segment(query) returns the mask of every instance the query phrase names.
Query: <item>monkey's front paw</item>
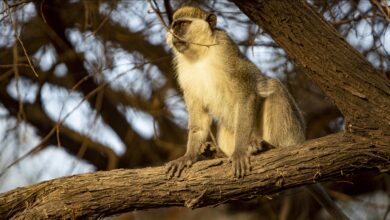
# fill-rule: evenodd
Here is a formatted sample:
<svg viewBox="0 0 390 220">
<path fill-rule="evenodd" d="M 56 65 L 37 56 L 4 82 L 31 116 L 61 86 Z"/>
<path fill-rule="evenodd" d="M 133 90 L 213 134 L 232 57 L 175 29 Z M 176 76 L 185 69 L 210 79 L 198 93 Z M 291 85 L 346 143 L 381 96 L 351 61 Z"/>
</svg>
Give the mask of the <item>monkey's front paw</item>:
<svg viewBox="0 0 390 220">
<path fill-rule="evenodd" d="M 196 163 L 197 157 L 195 156 L 189 155 L 185 155 L 175 160 L 171 161 L 166 164 L 166 173 L 168 177 L 168 179 L 171 179 L 173 177 L 178 177 L 180 176 L 182 171 L 186 168 L 189 168 L 195 161 Z"/>
<path fill-rule="evenodd" d="M 232 158 L 231 156 L 232 165 L 232 169 L 234 177 L 238 178 L 242 178 L 250 172 L 251 168 L 250 162 L 250 158 L 247 154 L 243 153 L 233 153 Z"/>
</svg>

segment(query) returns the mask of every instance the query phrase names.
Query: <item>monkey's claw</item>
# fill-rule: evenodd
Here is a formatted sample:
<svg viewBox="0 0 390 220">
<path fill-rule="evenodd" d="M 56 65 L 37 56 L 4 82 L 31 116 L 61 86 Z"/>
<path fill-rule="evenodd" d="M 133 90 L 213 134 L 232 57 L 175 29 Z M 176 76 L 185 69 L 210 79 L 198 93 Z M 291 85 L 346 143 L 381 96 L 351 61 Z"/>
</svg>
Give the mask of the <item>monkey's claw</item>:
<svg viewBox="0 0 390 220">
<path fill-rule="evenodd" d="M 182 171 L 186 168 L 190 168 L 192 164 L 196 161 L 196 157 L 188 155 L 185 155 L 175 160 L 171 161 L 166 164 L 166 173 L 168 177 L 168 179 L 171 179 L 173 177 L 180 177 Z"/>
<path fill-rule="evenodd" d="M 231 158 L 232 164 L 232 169 L 234 177 L 238 178 L 242 178 L 249 173 L 251 169 L 250 158 L 248 155 L 244 154 L 233 154 Z"/>
</svg>

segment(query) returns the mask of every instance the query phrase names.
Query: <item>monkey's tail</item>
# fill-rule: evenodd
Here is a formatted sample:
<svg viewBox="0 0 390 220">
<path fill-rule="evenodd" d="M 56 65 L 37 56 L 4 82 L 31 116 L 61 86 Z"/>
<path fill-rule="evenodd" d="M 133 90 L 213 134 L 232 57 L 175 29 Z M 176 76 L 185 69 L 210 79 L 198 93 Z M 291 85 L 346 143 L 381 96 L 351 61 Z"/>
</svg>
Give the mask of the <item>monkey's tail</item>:
<svg viewBox="0 0 390 220">
<path fill-rule="evenodd" d="M 262 129 L 263 139 L 272 145 L 277 146 L 284 147 L 298 144 L 305 141 L 305 128 L 302 115 L 293 98 L 281 82 L 277 79 L 263 80 L 257 84 L 257 89 L 258 93 L 264 100 L 262 108 Z M 334 219 L 340 219 L 344 220 L 349 219 L 331 198 L 322 186 L 319 183 L 307 186 L 307 188 L 311 194 Z"/>
<path fill-rule="evenodd" d="M 343 212 L 336 204 L 322 186 L 318 183 L 310 185 L 306 187 L 310 193 L 321 205 L 334 219 L 347 220 L 349 219 Z"/>
</svg>

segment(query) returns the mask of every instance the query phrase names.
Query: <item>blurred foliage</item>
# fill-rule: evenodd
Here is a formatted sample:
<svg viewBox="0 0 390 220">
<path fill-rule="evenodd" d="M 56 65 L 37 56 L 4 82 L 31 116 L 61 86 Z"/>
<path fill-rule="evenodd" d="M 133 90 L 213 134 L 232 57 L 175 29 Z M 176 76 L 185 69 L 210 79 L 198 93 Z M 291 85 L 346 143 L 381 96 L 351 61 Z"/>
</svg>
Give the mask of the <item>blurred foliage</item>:
<svg viewBox="0 0 390 220">
<path fill-rule="evenodd" d="M 1 3 L 0 14 L 0 169 L 0 190 L 72 173 L 119 168 L 130 168 L 160 165 L 184 153 L 186 140 L 186 112 L 176 80 L 171 53 L 165 44 L 165 29 L 147 1 L 135 0 L 66 0 L 6 0 Z M 164 1 L 154 1 L 160 10 L 161 17 L 169 24 L 173 11 L 182 5 L 200 5 L 205 9 L 218 14 L 218 26 L 228 31 L 246 55 L 268 76 L 280 78 L 287 86 L 303 111 L 307 124 L 307 138 L 314 138 L 342 130 L 343 122 L 342 116 L 337 109 L 322 93 L 293 63 L 286 55 L 261 28 L 254 24 L 233 4 L 228 1 Z M 312 0 L 308 2 L 332 24 L 346 40 L 368 59 L 380 74 L 390 78 L 390 21 L 390 10 L 388 2 L 379 0 Z M 311 215 L 318 209 L 318 205 L 313 205 L 312 200 L 298 190 L 286 193 L 274 200 L 262 199 L 234 206 L 230 210 L 256 210 L 259 216 L 280 216 L 288 203 L 296 212 Z M 332 188 L 342 194 L 357 195 L 387 188 L 388 176 L 372 178 L 365 177 L 352 178 L 353 186 L 336 183 L 331 184 Z M 290 199 L 298 197 L 304 202 L 297 205 Z"/>
</svg>

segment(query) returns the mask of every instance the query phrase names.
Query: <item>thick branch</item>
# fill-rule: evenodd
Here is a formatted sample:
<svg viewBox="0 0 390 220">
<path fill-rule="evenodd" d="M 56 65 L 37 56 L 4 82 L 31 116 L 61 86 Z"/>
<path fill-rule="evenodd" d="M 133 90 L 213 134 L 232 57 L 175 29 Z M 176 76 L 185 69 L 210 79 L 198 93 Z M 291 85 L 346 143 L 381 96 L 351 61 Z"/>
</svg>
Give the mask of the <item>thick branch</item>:
<svg viewBox="0 0 390 220">
<path fill-rule="evenodd" d="M 0 195 L 0 214 L 3 218 L 26 219 L 41 219 L 100 217 L 133 210 L 162 207 L 177 206 L 184 206 L 195 208 L 212 205 L 216 205 L 237 199 L 248 199 L 261 195 L 269 195 L 290 188 L 321 181 L 343 179 L 347 176 L 360 173 L 366 170 L 375 170 L 379 173 L 388 171 L 390 167 L 390 138 L 375 135 L 370 138 L 344 133 L 340 133 L 309 141 L 299 146 L 293 146 L 287 151 L 282 148 L 272 150 L 256 156 L 252 160 L 253 169 L 247 177 L 241 180 L 233 179 L 231 174 L 226 172 L 231 166 L 226 159 L 217 159 L 198 162 L 186 173 L 179 179 L 167 180 L 163 167 L 126 170 L 117 170 L 93 173 L 61 178 L 14 190 Z"/>
<path fill-rule="evenodd" d="M 288 0 L 268 1 L 245 1 L 233 0 L 238 7 L 255 22 L 265 29 L 296 63 L 303 70 L 312 78 L 335 103 L 348 121 L 348 127 L 351 131 L 365 128 L 385 130 L 390 133 L 390 82 L 375 71 L 371 64 L 339 35 L 336 30 L 308 5 L 302 0 L 292 1 Z"/>
</svg>

